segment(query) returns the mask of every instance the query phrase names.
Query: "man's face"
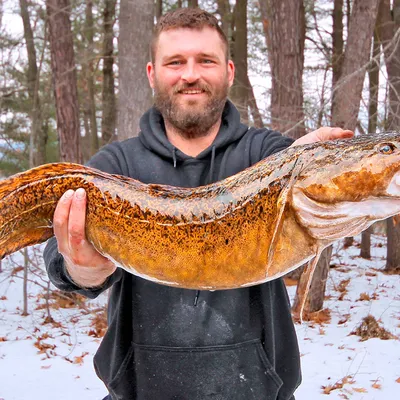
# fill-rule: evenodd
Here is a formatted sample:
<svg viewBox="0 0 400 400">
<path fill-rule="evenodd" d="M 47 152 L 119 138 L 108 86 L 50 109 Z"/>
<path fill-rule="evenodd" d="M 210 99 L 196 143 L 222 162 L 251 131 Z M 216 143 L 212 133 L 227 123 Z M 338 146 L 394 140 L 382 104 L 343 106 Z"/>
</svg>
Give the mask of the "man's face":
<svg viewBox="0 0 400 400">
<path fill-rule="evenodd" d="M 165 31 L 160 34 L 156 48 L 154 64 L 148 62 L 147 69 L 149 81 L 155 95 L 155 104 L 165 118 L 185 137 L 198 137 L 206 134 L 211 127 L 216 124 L 221 116 L 227 97 L 229 89 L 233 82 L 234 76 L 234 64 L 230 61 L 226 61 L 225 52 L 222 41 L 217 32 L 213 29 L 207 27 L 200 30 L 182 28 Z"/>
</svg>

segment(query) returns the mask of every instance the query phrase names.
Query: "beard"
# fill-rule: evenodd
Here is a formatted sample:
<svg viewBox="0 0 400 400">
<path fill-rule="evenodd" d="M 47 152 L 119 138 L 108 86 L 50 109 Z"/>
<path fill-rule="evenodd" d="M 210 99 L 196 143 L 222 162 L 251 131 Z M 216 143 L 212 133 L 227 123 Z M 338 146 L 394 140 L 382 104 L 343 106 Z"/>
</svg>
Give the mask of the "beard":
<svg viewBox="0 0 400 400">
<path fill-rule="evenodd" d="M 219 85 L 212 90 L 207 84 L 198 82 L 190 84 L 176 85 L 173 89 L 172 94 L 168 93 L 168 88 L 163 87 L 157 79 L 155 79 L 154 86 L 154 100 L 155 106 L 160 112 L 165 120 L 167 120 L 177 131 L 181 136 L 187 139 L 206 136 L 212 126 L 216 124 L 221 117 L 228 96 L 229 86 L 227 78 Z M 187 101 L 185 105 L 179 104 L 179 93 L 183 90 L 192 88 L 202 89 L 207 97 L 205 104 L 194 100 Z"/>
</svg>

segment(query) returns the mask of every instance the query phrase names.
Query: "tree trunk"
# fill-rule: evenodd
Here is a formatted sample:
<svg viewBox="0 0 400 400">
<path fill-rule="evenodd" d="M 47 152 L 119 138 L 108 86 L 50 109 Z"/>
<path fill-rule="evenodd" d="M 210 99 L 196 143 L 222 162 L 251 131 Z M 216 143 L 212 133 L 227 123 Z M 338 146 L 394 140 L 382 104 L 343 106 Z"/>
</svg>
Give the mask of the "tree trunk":
<svg viewBox="0 0 400 400">
<path fill-rule="evenodd" d="M 397 214 L 397 216 L 387 219 L 387 256 L 385 270 L 392 273 L 400 273 L 400 245 L 399 247 L 400 239 L 400 218 Z"/>
<path fill-rule="evenodd" d="M 374 38 L 373 36 L 372 56 L 373 60 L 368 70 L 369 82 L 369 92 L 368 115 L 368 133 L 372 134 L 376 133 L 378 118 L 378 101 L 379 83 L 380 61 L 380 44 L 378 38 L 377 31 L 375 28 Z"/>
<path fill-rule="evenodd" d="M 162 0 L 156 0 L 155 11 L 156 21 L 158 22 L 160 18 L 163 14 L 163 4 Z"/>
<path fill-rule="evenodd" d="M 46 4 L 49 26 L 49 37 L 51 53 L 51 60 L 56 106 L 57 126 L 60 148 L 60 161 L 81 162 L 79 113 L 74 53 L 71 25 L 69 17 L 70 13 L 70 5 L 69 0 L 46 0 Z"/>
<path fill-rule="evenodd" d="M 354 0 L 347 42 L 343 61 L 341 77 L 334 88 L 334 92 L 332 106 L 332 125 L 348 129 L 355 130 L 357 122 L 360 101 L 366 69 L 370 55 L 371 41 L 376 19 L 379 0 Z M 364 29 L 359 29 L 361 25 Z"/>
<path fill-rule="evenodd" d="M 346 48 L 343 61 L 340 78 L 333 84 L 332 113 L 333 126 L 338 126 L 349 129 L 355 130 L 357 125 L 359 107 L 366 68 L 370 55 L 371 40 L 376 20 L 379 0 L 355 0 L 353 5 Z M 346 237 L 344 241 L 344 248 L 350 247 L 353 243 L 353 237 Z M 359 26 L 364 26 L 363 30 L 359 30 Z M 333 75 L 336 80 L 339 77 Z"/>
<path fill-rule="evenodd" d="M 343 60 L 344 53 L 343 52 L 344 45 L 343 36 L 343 0 L 334 0 L 334 5 L 332 17 L 333 18 L 332 37 L 332 87 L 335 87 L 340 77 L 342 68 Z M 335 92 L 333 95 L 335 99 Z"/>
<path fill-rule="evenodd" d="M 188 7 L 194 8 L 198 8 L 199 7 L 198 2 L 198 0 L 188 0 Z"/>
<path fill-rule="evenodd" d="M 91 144 L 90 121 L 89 123 L 90 116 L 86 107 L 84 108 L 83 117 L 83 126 L 85 134 L 81 139 L 82 159 L 85 164 L 91 157 Z"/>
<path fill-rule="evenodd" d="M 26 45 L 28 59 L 27 82 L 28 93 L 31 104 L 31 124 L 29 162 L 30 167 L 37 166 L 45 163 L 46 147 L 47 138 L 41 128 L 42 122 L 41 109 L 39 93 L 39 76 L 34 39 L 29 15 L 28 4 L 26 0 L 20 0 L 20 5 L 21 17 L 23 22 L 24 32 L 24 37 Z"/>
<path fill-rule="evenodd" d="M 378 116 L 378 93 L 379 89 L 380 53 L 380 45 L 377 32 L 378 28 L 378 21 L 377 21 L 373 39 L 372 54 L 373 61 L 368 70 L 369 80 L 369 93 L 368 116 L 368 133 L 372 134 L 376 133 Z M 360 257 L 367 259 L 371 259 L 371 233 L 369 228 L 362 233 L 361 242 Z"/>
<path fill-rule="evenodd" d="M 400 27 L 400 0 L 395 0 L 393 8 L 392 10 L 390 6 L 390 0 L 381 0 L 379 14 L 379 22 L 378 34 L 384 50 L 384 55 L 385 61 L 389 84 L 389 110 L 385 128 L 388 130 L 398 130 L 400 126 L 400 47 L 398 44 L 398 36 L 395 38 L 396 33 Z"/>
<path fill-rule="evenodd" d="M 366 259 L 371 259 L 371 234 L 369 230 L 368 229 L 363 232 L 362 233 L 361 242 L 360 257 Z"/>
<path fill-rule="evenodd" d="M 260 0 L 260 9 L 267 34 L 266 40 L 271 68 L 272 83 L 271 96 L 271 127 L 296 139 L 305 134 L 303 101 L 303 88 L 302 79 L 304 64 L 305 26 L 305 14 L 303 0 Z"/>
<path fill-rule="evenodd" d="M 331 257 L 332 253 L 332 246 L 329 246 L 322 252 L 312 279 L 310 290 L 305 307 L 305 315 L 321 310 L 323 307 L 326 284 L 327 279 L 329 270 Z M 301 285 L 297 286 L 295 301 L 292 309 L 296 309 L 300 306 L 296 303 L 301 300 L 298 292 Z M 318 288 L 318 290 L 314 289 Z"/>
<path fill-rule="evenodd" d="M 231 9 L 230 5 L 229 0 L 217 0 L 217 7 L 218 5 L 217 12 L 221 18 L 221 29 L 225 34 L 229 41 L 231 37 L 232 36 L 230 31 L 231 21 L 232 20 Z"/>
<path fill-rule="evenodd" d="M 86 0 L 84 34 L 86 40 L 85 57 L 85 76 L 87 91 L 87 101 L 85 105 L 86 111 L 89 118 L 90 134 L 90 156 L 94 155 L 99 150 L 99 145 L 96 112 L 95 96 L 94 77 L 94 45 L 93 38 L 94 34 L 93 15 L 93 0 Z"/>
<path fill-rule="evenodd" d="M 134 1 L 122 0 L 120 6 L 120 14 L 119 21 L 120 25 L 119 44 L 119 85 L 118 108 L 119 112 L 118 119 L 118 139 L 122 140 L 133 136 L 137 136 L 139 132 L 139 121 L 143 113 L 151 106 L 152 100 L 151 90 L 148 81 L 146 73 L 146 65 L 149 60 L 149 46 L 153 29 L 154 9 L 154 2 L 146 0 L 138 0 Z"/>
<path fill-rule="evenodd" d="M 332 104 L 333 125 L 338 126 L 345 126 L 350 129 L 355 129 L 357 118 L 352 121 L 353 125 L 344 125 L 345 118 L 341 115 L 346 115 L 349 119 L 349 110 L 353 112 L 357 117 L 365 71 L 362 73 L 355 74 L 356 71 L 365 66 L 368 61 L 370 54 L 371 37 L 373 33 L 377 10 L 371 4 L 373 0 L 366 1 L 361 4 L 360 0 L 355 0 L 353 7 L 352 19 L 350 25 L 350 29 L 342 66 L 342 73 L 336 87 L 337 92 L 333 98 L 337 101 Z M 324 282 L 314 278 L 311 284 L 309 298 L 314 299 L 312 303 L 309 300 L 306 304 L 305 312 L 311 312 L 318 311 L 322 306 L 321 299 L 323 299 L 326 286 Z M 316 268 L 315 274 L 320 277 L 324 277 L 328 274 L 332 249 L 331 245 L 322 252 L 320 259 Z M 336 47 L 335 54 L 340 54 L 340 34 L 336 33 Z M 371 30 L 368 35 L 359 29 L 359 25 Z M 340 21 L 335 21 L 335 27 L 341 27 Z M 347 103 L 347 109 L 343 109 L 342 104 Z M 366 52 L 362 56 L 358 57 L 362 52 Z M 294 304 L 298 303 L 297 297 Z M 352 86 L 353 80 L 355 83 L 353 88 Z M 375 4 L 379 0 L 374 0 Z M 334 3 L 338 7 L 341 5 Z M 350 89 L 349 93 L 345 92 Z M 352 100 L 354 104 L 349 101 Z"/>
<path fill-rule="evenodd" d="M 233 40 L 233 52 L 232 57 L 236 67 L 234 84 L 231 89 L 230 94 L 231 99 L 238 109 L 240 113 L 241 119 L 244 124 L 248 124 L 249 120 L 248 110 L 249 92 L 248 81 L 247 48 L 247 0 L 237 0 L 234 11 L 235 29 Z"/>
<path fill-rule="evenodd" d="M 344 241 L 343 247 L 346 248 L 348 248 L 352 246 L 354 242 L 354 238 L 352 237 L 346 237 L 345 236 Z"/>
<path fill-rule="evenodd" d="M 115 20 L 116 0 L 105 0 L 105 4 L 103 14 L 104 25 L 103 28 L 103 77 L 102 100 L 102 144 L 104 145 L 113 141 L 116 139 L 115 131 L 116 127 L 116 118 L 117 114 L 116 105 L 115 87 L 113 67 L 114 63 L 114 46 L 113 48 L 114 32 L 113 28 Z"/>
</svg>

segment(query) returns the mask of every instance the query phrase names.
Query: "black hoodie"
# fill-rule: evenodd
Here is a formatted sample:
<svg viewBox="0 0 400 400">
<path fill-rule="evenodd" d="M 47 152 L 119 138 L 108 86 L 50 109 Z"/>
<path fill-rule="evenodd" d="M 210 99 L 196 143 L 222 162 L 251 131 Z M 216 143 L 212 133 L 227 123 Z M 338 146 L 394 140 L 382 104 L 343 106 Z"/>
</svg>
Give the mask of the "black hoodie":
<svg viewBox="0 0 400 400">
<path fill-rule="evenodd" d="M 281 279 L 248 288 L 216 291 L 197 291 L 167 287 L 141 279 L 119 268 L 100 288 L 87 289 L 77 286 L 66 272 L 62 256 L 58 253 L 56 240 L 52 237 L 47 244 L 44 255 L 50 280 L 60 289 L 78 292 L 92 299 L 111 286 L 108 314 L 109 328 L 94 359 L 96 373 L 106 385 L 112 399 L 131 400 L 294 400 L 293 394 L 301 379 L 298 345 L 291 317 L 287 292 Z M 213 144 L 196 157 L 187 156 L 167 141 L 162 115 L 153 107 L 141 119 L 139 137 L 107 145 L 92 158 L 89 165 L 110 173 L 129 176 L 146 183 L 155 183 L 186 187 L 195 187 L 225 178 L 290 145 L 292 141 L 271 130 L 250 128 L 240 123 L 239 112 L 228 101 L 223 112 L 221 128 Z"/>
</svg>

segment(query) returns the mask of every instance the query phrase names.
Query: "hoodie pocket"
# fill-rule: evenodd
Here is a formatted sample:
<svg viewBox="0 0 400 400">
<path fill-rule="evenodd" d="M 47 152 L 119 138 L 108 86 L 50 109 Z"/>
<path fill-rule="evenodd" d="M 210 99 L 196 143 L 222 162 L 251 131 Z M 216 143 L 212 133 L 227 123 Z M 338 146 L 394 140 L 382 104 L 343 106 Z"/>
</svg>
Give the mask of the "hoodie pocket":
<svg viewBox="0 0 400 400">
<path fill-rule="evenodd" d="M 138 345 L 133 344 L 120 367 L 116 375 L 107 386 L 113 398 L 120 400 L 207 400 L 276 400 L 279 389 L 282 385 L 282 381 L 273 368 L 259 340 L 253 340 L 247 342 L 231 345 L 189 348 Z"/>
</svg>

